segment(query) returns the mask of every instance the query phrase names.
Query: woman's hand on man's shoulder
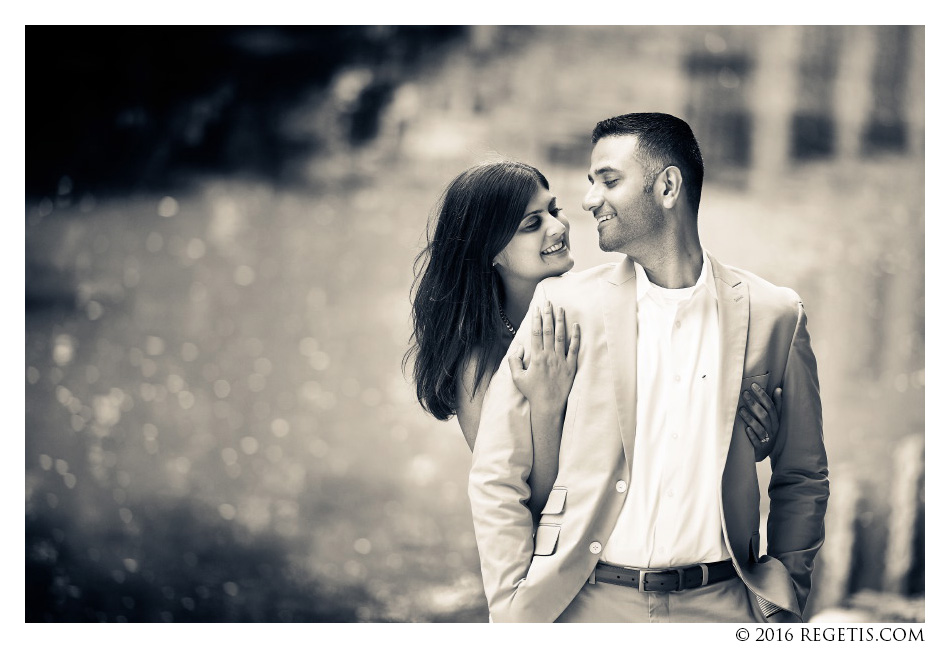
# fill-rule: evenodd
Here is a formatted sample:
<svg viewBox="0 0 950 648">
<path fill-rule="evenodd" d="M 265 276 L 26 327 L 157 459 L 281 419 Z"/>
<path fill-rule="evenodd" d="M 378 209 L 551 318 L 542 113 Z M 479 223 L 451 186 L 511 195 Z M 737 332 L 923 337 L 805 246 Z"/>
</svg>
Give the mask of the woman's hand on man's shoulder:
<svg viewBox="0 0 950 648">
<path fill-rule="evenodd" d="M 580 341 L 580 328 L 576 322 L 569 330 L 563 308 L 555 309 L 548 300 L 543 308 L 535 307 L 531 320 L 531 350 L 526 359 L 524 347 L 518 345 L 507 358 L 515 385 L 528 400 L 533 411 L 539 408 L 564 408 L 576 373 Z"/>
</svg>

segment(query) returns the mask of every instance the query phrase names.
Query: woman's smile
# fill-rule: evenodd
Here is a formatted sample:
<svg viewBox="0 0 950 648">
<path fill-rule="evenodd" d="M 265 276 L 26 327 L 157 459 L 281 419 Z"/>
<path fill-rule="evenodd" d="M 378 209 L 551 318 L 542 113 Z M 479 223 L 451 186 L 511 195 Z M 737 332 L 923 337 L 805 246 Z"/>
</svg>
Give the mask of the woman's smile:
<svg viewBox="0 0 950 648">
<path fill-rule="evenodd" d="M 561 240 L 547 248 L 540 253 L 543 255 L 549 255 L 557 253 L 568 249 L 566 244 L 563 238 Z"/>
</svg>

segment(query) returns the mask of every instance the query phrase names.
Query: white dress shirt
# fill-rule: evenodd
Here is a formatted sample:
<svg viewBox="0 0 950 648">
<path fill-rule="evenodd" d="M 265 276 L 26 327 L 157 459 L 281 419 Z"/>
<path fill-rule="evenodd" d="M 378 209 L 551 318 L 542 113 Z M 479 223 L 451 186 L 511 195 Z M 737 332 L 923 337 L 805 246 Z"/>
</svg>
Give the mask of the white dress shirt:
<svg viewBox="0 0 950 648">
<path fill-rule="evenodd" d="M 702 270 L 695 286 L 679 289 L 667 289 L 651 284 L 644 269 L 637 263 L 637 429 L 628 492 L 615 527 L 603 551 L 604 562 L 631 567 L 675 567 L 729 558 L 722 532 L 716 445 L 717 398 L 719 378 L 719 336 L 717 296 L 709 261 L 704 250 Z"/>
</svg>

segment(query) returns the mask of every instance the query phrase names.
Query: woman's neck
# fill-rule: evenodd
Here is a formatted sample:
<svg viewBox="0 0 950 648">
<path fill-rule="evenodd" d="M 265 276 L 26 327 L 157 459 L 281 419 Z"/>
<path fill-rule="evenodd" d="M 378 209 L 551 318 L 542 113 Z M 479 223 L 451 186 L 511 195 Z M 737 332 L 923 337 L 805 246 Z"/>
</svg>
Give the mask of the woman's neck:
<svg viewBox="0 0 950 648">
<path fill-rule="evenodd" d="M 537 283 L 517 281 L 518 282 L 509 282 L 504 282 L 505 296 L 503 307 L 506 315 L 513 326 L 518 327 L 524 319 L 528 311 Z"/>
</svg>

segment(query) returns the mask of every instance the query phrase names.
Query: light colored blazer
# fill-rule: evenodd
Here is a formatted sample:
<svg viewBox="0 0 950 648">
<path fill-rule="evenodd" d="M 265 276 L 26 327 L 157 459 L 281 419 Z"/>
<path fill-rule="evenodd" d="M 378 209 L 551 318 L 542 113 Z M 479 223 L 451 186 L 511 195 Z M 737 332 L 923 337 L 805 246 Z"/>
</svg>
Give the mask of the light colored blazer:
<svg viewBox="0 0 950 648">
<path fill-rule="evenodd" d="M 636 431 L 637 295 L 634 262 L 628 258 L 621 262 L 545 280 L 537 288 L 531 308 L 548 300 L 566 310 L 567 321 L 580 323 L 582 336 L 577 372 L 566 408 L 557 478 L 534 535 L 531 514 L 525 505 L 533 454 L 528 403 L 514 385 L 508 363 L 503 361 L 485 396 L 470 475 L 469 491 L 484 585 L 493 621 L 553 622 L 587 581 L 614 526 L 628 489 L 616 484 L 629 479 Z M 719 434 L 718 459 L 722 467 L 721 498 L 724 537 L 735 566 L 748 589 L 757 596 L 763 620 L 800 621 L 810 588 L 814 558 L 824 539 L 823 523 L 829 490 L 816 363 L 801 302 L 795 291 L 775 286 L 750 273 L 722 265 L 710 256 L 718 297 L 720 340 Z M 741 392 L 755 382 L 771 391 L 783 387 L 783 413 L 771 458 L 770 509 L 768 520 L 768 555 L 759 556 L 759 492 L 753 449 L 737 411 Z M 520 327 L 515 340 L 530 349 L 530 322 Z"/>
</svg>

